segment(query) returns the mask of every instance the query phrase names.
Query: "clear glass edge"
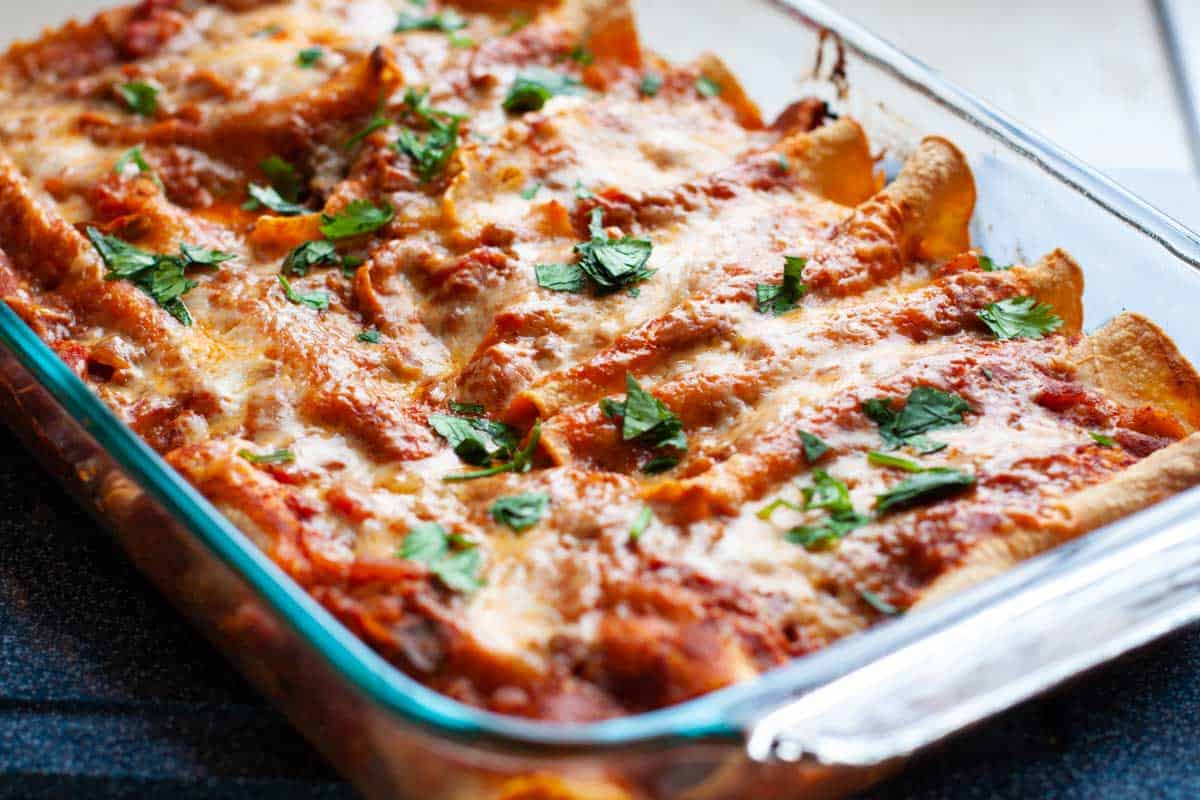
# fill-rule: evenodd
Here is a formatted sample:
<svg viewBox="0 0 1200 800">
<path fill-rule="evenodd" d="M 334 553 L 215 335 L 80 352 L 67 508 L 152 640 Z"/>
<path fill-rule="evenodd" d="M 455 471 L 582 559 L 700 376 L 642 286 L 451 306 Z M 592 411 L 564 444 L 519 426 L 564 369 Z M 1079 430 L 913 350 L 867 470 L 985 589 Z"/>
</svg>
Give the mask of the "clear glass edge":
<svg viewBox="0 0 1200 800">
<path fill-rule="evenodd" d="M 664 710 L 599 723 L 561 724 L 526 721 L 490 713 L 459 703 L 426 687 L 396 669 L 349 632 L 289 578 L 139 438 L 39 339 L 7 305 L 0 301 L 0 340 L 45 388 L 139 484 L 220 560 L 239 573 L 272 609 L 362 693 L 405 720 L 448 735 L 490 739 L 497 745 L 533 745 L 565 749 L 627 746 L 674 738 L 742 738 L 753 721 L 777 704 L 795 699 L 797 691 L 820 685 L 1032 583 L 1052 578 L 1063 567 L 1064 546 L 927 610 L 879 626 L 746 682 Z M 849 48 L 1034 163 L 1154 241 L 1184 263 L 1200 269 L 1200 236 L 1037 134 L 1028 130 L 878 37 L 815 0 L 767 0 L 807 24 L 833 30 Z M 1177 504 L 1169 501 L 1074 543 L 1081 546 L 1155 527 Z"/>
</svg>

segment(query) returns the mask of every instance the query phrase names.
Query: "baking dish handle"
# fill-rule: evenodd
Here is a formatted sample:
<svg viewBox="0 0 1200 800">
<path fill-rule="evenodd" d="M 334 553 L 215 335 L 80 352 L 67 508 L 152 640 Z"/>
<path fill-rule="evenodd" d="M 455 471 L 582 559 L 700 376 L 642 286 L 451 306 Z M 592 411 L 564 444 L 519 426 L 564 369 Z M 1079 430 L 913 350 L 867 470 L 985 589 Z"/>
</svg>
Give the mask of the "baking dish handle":
<svg viewBox="0 0 1200 800">
<path fill-rule="evenodd" d="M 750 757 L 761 762 L 814 760 L 823 764 L 860 767 L 876 765 L 902 757 L 1034 695 L 1087 668 L 1093 667 L 1200 617 L 1200 522 L 1186 513 L 1149 536 L 1097 545 L 1084 540 L 1043 557 L 1063 559 L 1048 577 L 801 697 L 759 719 L 751 728 L 747 745 Z"/>
</svg>

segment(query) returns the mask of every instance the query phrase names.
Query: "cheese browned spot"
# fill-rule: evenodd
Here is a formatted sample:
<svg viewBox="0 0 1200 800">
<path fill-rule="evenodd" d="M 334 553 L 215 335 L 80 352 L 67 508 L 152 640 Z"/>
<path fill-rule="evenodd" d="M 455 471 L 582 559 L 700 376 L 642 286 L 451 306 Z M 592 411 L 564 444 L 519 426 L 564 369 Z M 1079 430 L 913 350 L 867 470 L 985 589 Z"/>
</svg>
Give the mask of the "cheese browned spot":
<svg viewBox="0 0 1200 800">
<path fill-rule="evenodd" d="M 881 614 L 863 593 L 905 610 L 1197 483 L 1200 380 L 1167 337 L 1145 318 L 1126 314 L 1091 336 L 1082 335 L 1082 270 L 1063 251 L 1006 271 L 984 271 L 967 235 L 976 193 L 968 163 L 953 144 L 935 136 L 916 145 L 895 181 L 882 185 L 864 129 L 809 98 L 769 123 L 716 56 L 677 67 L 641 49 L 626 2 L 457 2 L 468 23 L 458 37 L 438 31 L 393 32 L 397 12 L 376 0 L 142 3 L 13 47 L 0 62 L 0 294 L 110 406 L 349 628 L 412 676 L 460 700 L 505 713 L 561 722 L 608 718 L 677 703 L 754 675 L 872 625 Z M 186 315 L 160 306 L 146 272 L 117 276 L 88 238 L 115 237 L 149 254 L 179 259 L 181 243 L 237 256 L 212 268 L 187 266 Z M 913 437 L 890 440 L 864 404 L 899 415 L 907 398 L 952 397 L 955 411 Z M 1061 324 L 1032 328 L 1043 337 L 999 340 L 983 319 L 999 304 L 1025 297 L 1050 305 Z M 135 115 L 115 89 L 133 78 L 156 87 L 157 108 Z M 517 533 L 494 511 L 496 504 L 532 503 L 538 521 Z M 276 210 L 242 204 L 283 175 Z M 886 453 L 942 472 L 906 473 L 869 454 Z M 927 493 L 908 491 L 915 475 L 952 478 Z M 123 154 L 139 144 L 146 168 L 115 170 Z M 555 266 L 561 292 L 539 285 L 537 266 Z M 829 448 L 810 464 L 801 431 Z M 512 86 L 523 83 L 535 96 L 504 108 Z M 296 54 L 316 46 L 324 56 L 305 68 Z M 529 24 L 512 31 L 510 10 L 530 13 Z M 570 57 L 581 44 L 594 56 L 588 65 Z M 783 270 L 802 261 L 801 288 Z"/>
</svg>

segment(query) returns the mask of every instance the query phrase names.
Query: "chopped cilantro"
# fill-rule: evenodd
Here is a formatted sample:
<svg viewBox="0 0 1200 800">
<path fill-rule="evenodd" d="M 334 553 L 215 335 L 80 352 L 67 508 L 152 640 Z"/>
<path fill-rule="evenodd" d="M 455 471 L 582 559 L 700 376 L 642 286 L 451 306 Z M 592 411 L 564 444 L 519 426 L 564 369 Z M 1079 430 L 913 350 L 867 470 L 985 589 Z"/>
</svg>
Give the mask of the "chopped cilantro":
<svg viewBox="0 0 1200 800">
<path fill-rule="evenodd" d="M 295 457 L 291 450 L 283 449 L 263 454 L 256 454 L 246 448 L 238 451 L 239 456 L 252 464 L 259 465 L 284 464 L 294 463 Z"/>
<path fill-rule="evenodd" d="M 641 95 L 648 97 L 654 97 L 661 91 L 663 84 L 663 78 L 658 72 L 648 72 L 643 75 L 639 85 L 639 91 Z"/>
<path fill-rule="evenodd" d="M 810 433 L 804 431 L 800 431 L 800 435 L 806 460 L 811 464 L 814 463 L 824 456 L 830 449 L 829 445 L 820 438 Z"/>
<path fill-rule="evenodd" d="M 581 180 L 577 179 L 573 189 L 575 197 L 580 200 L 594 199 L 596 196 L 592 191 L 585 186 Z"/>
<path fill-rule="evenodd" d="M 298 202 L 301 198 L 302 189 L 300 175 L 292 164 L 277 155 L 272 155 L 260 163 L 260 168 L 270 181 L 272 186 L 283 200 L 292 203 Z"/>
<path fill-rule="evenodd" d="M 549 505 L 549 496 L 541 491 L 496 499 L 490 508 L 490 513 L 493 519 L 517 532 L 523 532 L 533 527 L 542 519 Z"/>
<path fill-rule="evenodd" d="M 890 449 L 894 450 L 907 444 L 923 455 L 943 450 L 947 445 L 927 439 L 923 434 L 929 431 L 962 423 L 963 414 L 971 410 L 969 405 L 961 396 L 921 385 L 912 390 L 905 402 L 904 408 L 898 412 L 893 409 L 893 400 L 889 398 L 876 398 L 862 403 L 862 412 L 878 424 L 881 437 Z"/>
<path fill-rule="evenodd" d="M 918 473 L 923 472 L 925 468 L 917 462 L 901 457 L 877 451 L 872 451 L 868 453 L 868 461 L 874 465 L 899 469 L 913 473 Z"/>
<path fill-rule="evenodd" d="M 587 283 L 587 277 L 582 268 L 577 264 L 540 264 L 535 266 L 535 272 L 537 280 L 539 286 L 548 290 L 575 293 L 582 291 Z"/>
<path fill-rule="evenodd" d="M 324 240 L 317 240 L 303 243 L 291 251 L 285 259 L 282 266 L 282 270 L 285 274 L 303 277 L 314 267 L 322 264 L 331 265 L 338 265 L 340 260 L 334 243 Z"/>
<path fill-rule="evenodd" d="M 428 420 L 434 431 L 447 440 L 453 450 L 464 462 L 477 466 L 488 466 L 496 460 L 510 458 L 518 444 L 515 433 L 507 425 L 480 417 L 464 417 L 442 414 L 431 414 Z"/>
<path fill-rule="evenodd" d="M 521 197 L 526 200 L 533 200 L 541 189 L 542 189 L 544 184 L 539 181 L 531 184 L 521 192 Z"/>
<path fill-rule="evenodd" d="M 723 89 L 720 84 L 706 76 L 702 76 L 696 80 L 695 86 L 696 91 L 704 97 L 709 98 L 718 96 L 722 93 Z"/>
<path fill-rule="evenodd" d="M 348 238 L 372 232 L 387 225 L 394 217 L 394 210 L 389 203 L 379 207 L 364 199 L 357 199 L 348 204 L 341 212 L 333 216 L 322 214 L 320 228 L 321 233 L 329 239 L 334 240 Z"/>
<path fill-rule="evenodd" d="M 351 137 L 343 147 L 347 150 L 352 150 L 369 136 L 377 131 L 385 128 L 390 124 L 389 120 L 377 111 L 368 122 L 366 126 Z"/>
<path fill-rule="evenodd" d="M 757 306 L 760 313 L 772 312 L 777 317 L 794 309 L 808 289 L 802 281 L 802 274 L 807 262 L 805 258 L 785 256 L 785 265 L 781 285 L 767 284 L 757 284 Z"/>
<path fill-rule="evenodd" d="M 581 44 L 575 47 L 569 54 L 569 58 L 574 62 L 582 66 L 588 66 L 594 63 L 595 60 L 594 55 L 591 51 Z"/>
<path fill-rule="evenodd" d="M 600 405 L 602 412 L 611 419 L 622 418 L 622 439 L 627 442 L 637 440 L 657 448 L 671 448 L 686 452 L 688 445 L 682 422 L 662 401 L 642 389 L 631 373 L 626 375 L 627 392 L 625 401 L 621 402 L 606 398 Z"/>
<path fill-rule="evenodd" d="M 448 404 L 451 411 L 456 414 L 474 416 L 482 416 L 486 414 L 486 410 L 484 406 L 480 404 L 470 403 L 463 403 L 452 401 Z"/>
<path fill-rule="evenodd" d="M 194 266 L 211 267 L 233 258 L 233 255 L 214 250 L 183 244 L 179 255 L 156 254 L 145 251 L 116 237 L 107 235 L 92 227 L 87 227 L 86 234 L 105 264 L 107 280 L 125 279 L 130 281 L 155 300 L 160 306 L 184 325 L 191 325 L 193 320 L 181 297 L 199 284 L 185 276 L 186 269 Z"/>
<path fill-rule="evenodd" d="M 977 482 L 973 475 L 956 469 L 944 467 L 937 467 L 922 471 L 903 481 L 877 497 L 876 508 L 879 514 L 947 496 L 969 488 Z"/>
<path fill-rule="evenodd" d="M 885 601 L 876 594 L 867 590 L 860 589 L 859 594 L 862 599 L 876 611 L 886 616 L 898 616 L 903 614 L 904 610 L 900 609 Z"/>
<path fill-rule="evenodd" d="M 476 591 L 484 585 L 478 576 L 482 565 L 482 556 L 477 547 L 469 544 L 457 551 L 452 551 L 451 546 L 456 540 L 448 534 L 440 524 L 430 522 L 418 525 L 411 529 L 402 542 L 400 553 L 401 558 L 423 564 L 448 589 L 466 594 Z"/>
<path fill-rule="evenodd" d="M 251 183 L 246 189 L 251 198 L 242 205 L 243 209 L 253 211 L 265 206 L 269 210 L 283 216 L 296 216 L 308 213 L 308 209 L 302 205 L 285 200 L 275 188 Z"/>
<path fill-rule="evenodd" d="M 783 153 L 778 153 L 777 162 L 781 170 L 785 173 L 790 172 L 792 167 L 790 160 L 787 155 Z"/>
<path fill-rule="evenodd" d="M 324 56 L 324 50 L 320 47 L 315 46 L 303 49 L 297 54 L 297 64 L 302 68 L 313 68 L 321 61 Z"/>
<path fill-rule="evenodd" d="M 412 114 L 428 128 L 428 134 L 422 139 L 413 129 L 404 129 L 393 145 L 394 149 L 408 156 L 414 164 L 414 169 L 423 182 L 429 182 L 446 167 L 458 146 L 462 116 L 444 110 L 431 108 L 428 103 L 428 92 L 409 89 L 405 97 L 405 102 Z"/>
<path fill-rule="evenodd" d="M 515 79 L 503 103 L 503 109 L 514 114 L 541 110 L 550 98 L 560 95 L 574 95 L 582 92 L 582 86 L 578 80 L 573 77 L 541 67 L 533 67 L 520 72 Z"/>
<path fill-rule="evenodd" d="M 629 534 L 630 540 L 635 541 L 639 540 L 649 527 L 654 518 L 653 511 L 649 506 L 645 506 L 640 511 L 631 526 Z"/>
<path fill-rule="evenodd" d="M 134 166 L 139 174 L 148 176 L 160 189 L 164 188 L 162 182 L 144 157 L 143 146 L 139 144 L 125 151 L 118 159 L 114 166 L 114 173 L 119 176 L 126 177 L 130 166 Z"/>
<path fill-rule="evenodd" d="M 437 31 L 445 33 L 452 33 L 467 27 L 467 21 L 458 13 L 451 8 L 431 15 L 423 16 L 409 12 L 402 12 L 394 30 L 395 33 L 402 33 L 414 31 Z"/>
<path fill-rule="evenodd" d="M 656 272 L 646 267 L 653 249 L 652 242 L 646 239 L 637 239 L 626 236 L 616 239 L 610 239 L 602 223 L 604 210 L 596 208 L 592 210 L 590 230 L 592 239 L 575 246 L 575 251 L 580 257 L 578 267 L 594 284 L 598 295 L 606 295 L 634 285 L 652 276 Z"/>
<path fill-rule="evenodd" d="M 1117 446 L 1117 442 L 1112 438 L 1104 434 L 1097 432 L 1090 432 L 1089 435 L 1099 445 L 1106 448 L 1112 448 Z"/>
<path fill-rule="evenodd" d="M 356 335 L 356 340 L 363 343 L 376 344 L 380 343 L 382 335 L 381 332 L 376 329 L 369 329 L 363 331 Z"/>
<path fill-rule="evenodd" d="M 541 424 L 540 420 L 534 424 L 525 447 L 514 454 L 510 462 L 472 473 L 445 476 L 443 480 L 447 482 L 461 482 L 484 478 L 506 473 L 525 473 L 532 467 L 533 457 L 541 440 Z"/>
<path fill-rule="evenodd" d="M 1039 303 L 1033 297 L 1017 297 L 989 304 L 978 316 L 999 340 L 1006 340 L 1019 338 L 1040 339 L 1045 335 L 1058 329 L 1063 325 L 1063 320 L 1055 314 L 1051 306 Z"/>
<path fill-rule="evenodd" d="M 1005 271 L 1012 268 L 1013 264 L 1003 265 L 998 264 L 992 259 L 985 255 L 978 255 L 978 261 L 981 268 L 984 272 Z"/>
<path fill-rule="evenodd" d="M 644 474 L 651 475 L 656 475 L 670 470 L 677 466 L 680 462 L 680 458 L 673 456 L 659 456 L 652 459 L 642 466 L 641 470 Z"/>
<path fill-rule="evenodd" d="M 157 112 L 159 107 L 158 100 L 159 88 L 149 83 L 142 81 L 133 81 L 116 86 L 116 91 L 130 110 L 139 115 L 149 117 L 154 116 Z"/>
<path fill-rule="evenodd" d="M 285 297 L 293 304 L 304 305 L 319 311 L 328 310 L 330 303 L 328 292 L 321 291 L 310 293 L 300 293 L 296 291 L 288 280 L 283 274 L 279 274 L 277 277 L 284 291 Z"/>
</svg>

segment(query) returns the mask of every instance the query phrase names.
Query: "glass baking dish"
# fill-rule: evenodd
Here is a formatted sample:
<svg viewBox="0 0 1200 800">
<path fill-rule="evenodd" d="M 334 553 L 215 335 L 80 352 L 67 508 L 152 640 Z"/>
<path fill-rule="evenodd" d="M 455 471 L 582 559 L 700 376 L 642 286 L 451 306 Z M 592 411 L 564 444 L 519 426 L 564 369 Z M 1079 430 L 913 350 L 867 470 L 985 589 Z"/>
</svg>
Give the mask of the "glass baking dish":
<svg viewBox="0 0 1200 800">
<path fill-rule="evenodd" d="M 888 773 L 909 753 L 1076 673 L 1200 617 L 1200 535 L 1191 532 L 1200 513 L 1200 491 L 1192 491 L 1040 557 L 984 585 L 836 644 L 755 680 L 661 711 L 596 724 L 556 725 L 502 717 L 459 704 L 418 684 L 371 652 L 292 582 L 112 414 L 6 305 L 0 304 L 0 413 L 42 460 L 114 533 L 136 563 L 366 796 L 382 798 L 717 798 L 842 796 Z M 1192 361 L 1200 363 L 1200 327 L 1192 319 L 1200 297 L 1200 237 L 866 31 L 813 0 L 761 0 L 736 4 L 643 0 L 637 4 L 647 44 L 674 59 L 688 59 L 707 49 L 722 54 L 769 116 L 793 98 L 815 93 L 864 123 L 888 170 L 925 134 L 945 135 L 967 153 L 980 187 L 974 241 L 997 260 L 1032 260 L 1060 245 L 1077 256 L 1089 281 L 1085 308 L 1092 327 L 1123 309 L 1145 312 L 1163 327 Z"/>
</svg>

